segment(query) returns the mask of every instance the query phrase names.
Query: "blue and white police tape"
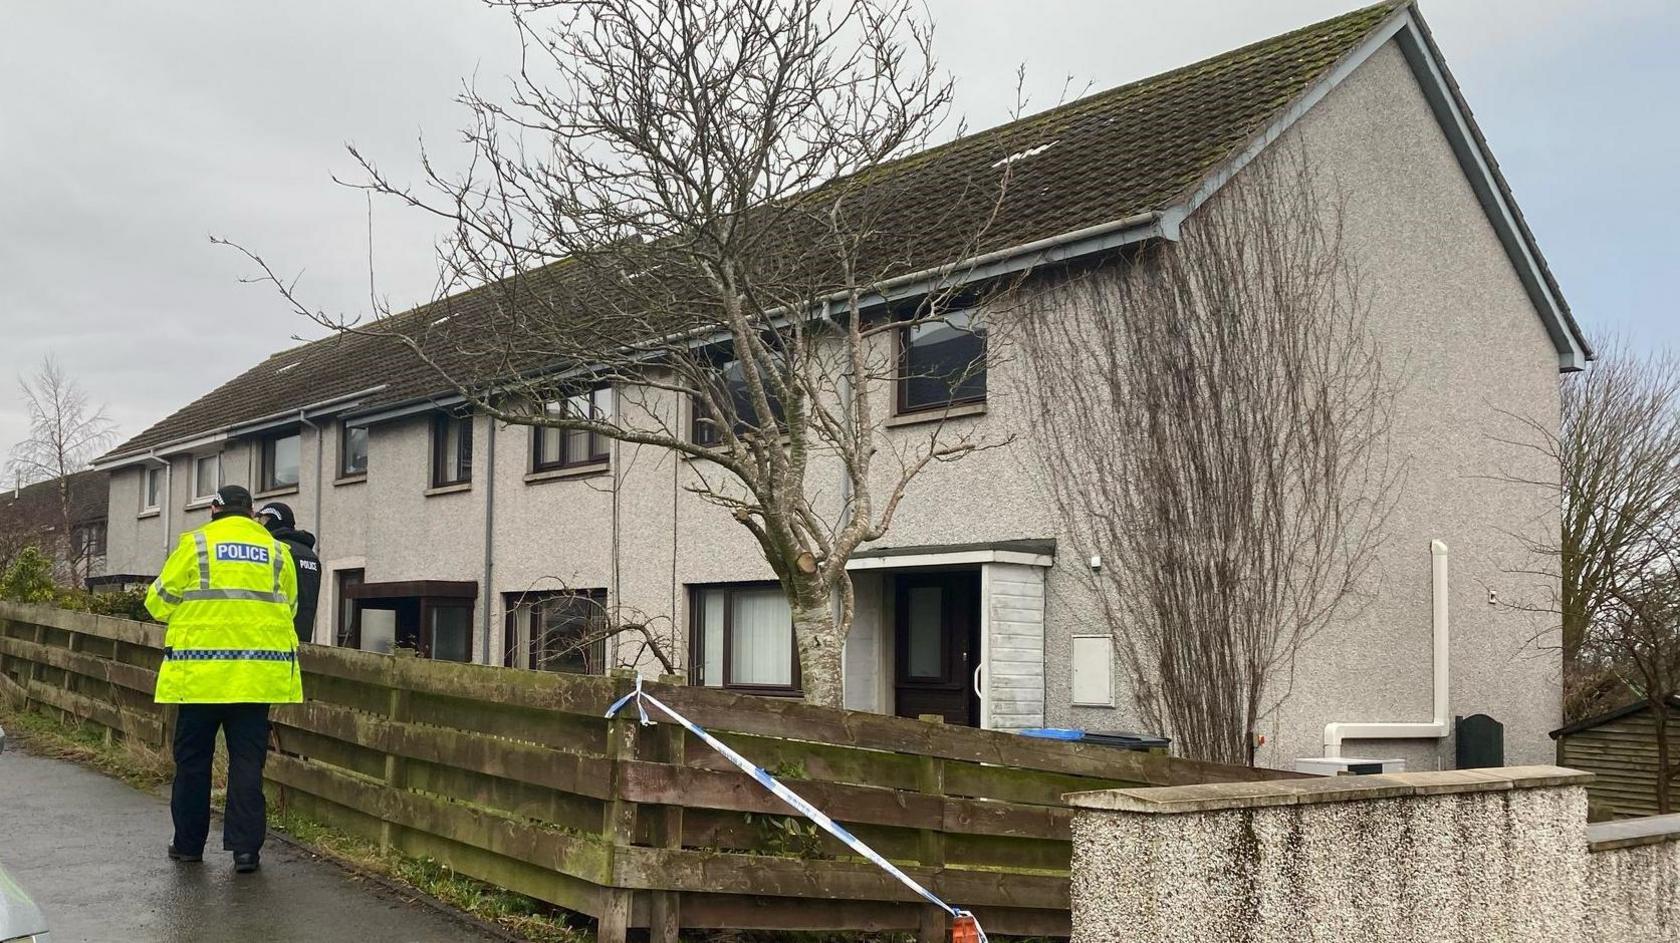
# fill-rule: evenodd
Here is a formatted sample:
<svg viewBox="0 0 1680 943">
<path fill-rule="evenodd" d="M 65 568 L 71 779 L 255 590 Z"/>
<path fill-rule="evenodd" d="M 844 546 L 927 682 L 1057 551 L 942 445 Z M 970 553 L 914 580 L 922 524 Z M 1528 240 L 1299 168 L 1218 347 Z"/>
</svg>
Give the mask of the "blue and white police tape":
<svg viewBox="0 0 1680 943">
<path fill-rule="evenodd" d="M 965 917 L 974 922 L 981 943 L 987 943 L 987 938 L 970 912 L 952 907 L 917 882 L 802 797 L 795 793 L 771 775 L 644 690 L 638 676 L 635 690 L 616 701 L 604 714 L 611 719 L 628 703 L 635 701 L 642 725 L 648 726 L 654 723 L 647 715 L 646 705 L 650 704 L 711 747 L 781 800 L 897 879 L 921 897 L 942 909 L 954 919 Z"/>
</svg>

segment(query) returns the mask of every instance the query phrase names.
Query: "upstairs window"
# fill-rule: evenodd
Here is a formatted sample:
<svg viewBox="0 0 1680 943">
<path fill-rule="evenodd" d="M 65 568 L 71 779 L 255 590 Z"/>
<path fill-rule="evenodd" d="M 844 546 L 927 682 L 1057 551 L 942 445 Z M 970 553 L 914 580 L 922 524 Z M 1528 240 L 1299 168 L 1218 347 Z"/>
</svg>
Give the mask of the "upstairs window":
<svg viewBox="0 0 1680 943">
<path fill-rule="evenodd" d="M 585 430 L 532 427 L 533 450 L 532 469 L 538 472 L 593 465 L 607 461 L 609 456 L 609 438 L 598 433 Z M 607 420 L 611 414 L 611 390 L 607 386 L 575 394 L 562 401 L 547 404 L 544 411 L 555 417 Z"/>
<path fill-rule="evenodd" d="M 221 464 L 219 455 L 198 456 L 194 460 L 194 488 L 193 495 L 195 501 L 207 501 L 216 494 L 221 485 Z"/>
<path fill-rule="evenodd" d="M 166 470 L 162 467 L 153 466 L 145 468 L 143 472 L 141 496 L 141 512 L 156 511 L 160 509 Z"/>
<path fill-rule="evenodd" d="M 344 425 L 341 429 L 339 478 L 354 478 L 366 475 L 368 467 L 368 447 L 369 437 L 367 428 Z"/>
<path fill-rule="evenodd" d="M 459 416 L 440 414 L 433 419 L 432 434 L 432 487 L 441 487 L 471 482 L 472 471 L 473 428 L 471 415 Z"/>
<path fill-rule="evenodd" d="M 713 362 L 721 392 L 732 413 L 729 417 L 713 417 L 703 401 L 697 397 L 693 399 L 691 441 L 701 445 L 716 445 L 724 441 L 719 422 L 732 420 L 736 434 L 764 429 L 769 423 L 757 415 L 751 390 L 747 381 L 746 364 L 734 356 L 730 345 L 722 345 L 707 353 Z M 782 405 L 776 398 L 767 379 L 764 384 L 772 415 L 768 420 L 780 429 L 784 419 Z"/>
<path fill-rule="evenodd" d="M 900 370 L 898 404 L 900 413 L 946 408 L 950 406 L 984 401 L 986 397 L 986 331 L 983 321 L 974 310 L 952 311 L 939 319 L 906 326 L 901 333 Z"/>
<path fill-rule="evenodd" d="M 105 521 L 93 521 L 78 525 L 74 531 L 73 542 L 76 553 L 82 558 L 104 556 L 107 551 L 107 526 Z"/>
<path fill-rule="evenodd" d="M 297 432 L 263 439 L 261 449 L 261 486 L 263 491 L 275 491 L 297 487 L 300 479 L 300 438 Z"/>
</svg>

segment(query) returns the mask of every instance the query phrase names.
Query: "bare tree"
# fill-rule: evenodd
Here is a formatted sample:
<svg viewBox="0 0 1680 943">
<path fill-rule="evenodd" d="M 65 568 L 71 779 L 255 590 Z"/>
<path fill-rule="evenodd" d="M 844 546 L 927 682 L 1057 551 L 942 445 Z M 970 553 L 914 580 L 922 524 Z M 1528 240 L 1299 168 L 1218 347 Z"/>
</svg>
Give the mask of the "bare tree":
<svg viewBox="0 0 1680 943">
<path fill-rule="evenodd" d="M 1400 477 L 1390 463 L 1387 444 L 1394 389 L 1367 325 L 1367 303 L 1342 238 L 1340 205 L 1321 197 L 1303 151 L 1286 149 L 1254 164 L 1184 227 L 1182 242 L 1149 247 L 1127 262 L 1071 277 L 1022 320 L 1019 350 L 1038 423 L 1043 468 L 1067 533 L 1102 560 L 1091 576 L 1140 713 L 1176 738 L 1184 754 L 1218 762 L 1252 763 L 1260 723 L 1288 696 L 1296 653 L 1329 620 L 1363 605 L 1362 584 L 1379 544 Z"/>
<path fill-rule="evenodd" d="M 1619 636 L 1648 622 L 1629 613 L 1632 599 L 1646 612 L 1674 573 L 1680 538 L 1680 359 L 1667 352 L 1639 355 L 1620 340 L 1597 342 L 1599 356 L 1587 371 L 1562 378 L 1560 420 L 1556 426 L 1530 416 L 1512 415 L 1524 431 L 1508 443 L 1539 453 L 1559 474 L 1538 479 L 1506 475 L 1504 479 L 1540 488 L 1554 495 L 1562 514 L 1559 533 L 1524 541 L 1531 553 L 1552 566 L 1546 575 L 1560 580 L 1558 593 L 1550 600 L 1517 600 L 1518 607 L 1550 614 L 1561 624 L 1565 685 L 1565 716 L 1575 720 L 1618 702 L 1643 685 L 1629 683 L 1638 671 L 1621 661 L 1626 652 Z"/>
<path fill-rule="evenodd" d="M 49 355 L 32 377 L 19 377 L 19 390 L 30 424 L 28 436 L 14 446 L 6 468 L 10 476 L 22 483 L 56 480 L 58 494 L 56 527 L 61 527 L 62 558 L 67 564 L 72 585 L 80 585 L 86 580 L 90 554 L 88 543 L 73 532 L 71 475 L 82 470 L 112 441 L 116 427 L 105 415 L 103 406 L 94 404 L 86 392 Z"/>
<path fill-rule="evenodd" d="M 1659 815 L 1671 812 L 1671 784 L 1680 768 L 1672 756 L 1669 730 L 1671 706 L 1680 692 L 1680 571 L 1666 569 L 1662 574 L 1649 576 L 1626 593 L 1613 592 L 1613 602 L 1595 615 L 1592 626 L 1582 641 L 1580 654 L 1592 662 L 1607 665 L 1647 707 L 1652 715 L 1656 742 L 1655 796 Z"/>
<path fill-rule="evenodd" d="M 558 0 L 506 3 L 525 43 L 524 67 L 506 97 L 464 92 L 472 167 L 456 177 L 425 163 L 428 185 L 417 190 L 393 181 L 360 155 L 365 187 L 441 218 L 453 234 L 443 254 L 443 288 L 482 285 L 407 315 L 360 321 L 311 309 L 255 254 L 246 252 L 300 313 L 334 330 L 394 337 L 477 410 L 501 422 L 559 429 L 582 449 L 594 436 L 661 449 L 689 459 L 701 482 L 690 489 L 731 514 L 753 536 L 790 600 L 806 698 L 839 705 L 841 644 L 853 615 L 853 589 L 845 567 L 856 548 L 886 534 L 912 482 L 925 468 L 996 444 L 934 424 L 893 438 L 884 433 L 897 386 L 914 380 L 968 393 L 984 381 L 975 364 L 904 369 L 897 351 L 903 331 L 935 328 L 984 342 L 986 327 L 955 260 L 973 258 L 1006 188 L 1012 162 L 1003 159 L 972 179 L 946 179 L 947 168 L 888 165 L 926 146 L 949 109 L 951 86 L 937 76 L 929 32 L 911 0 Z M 895 283 L 912 278 L 936 287 L 911 306 L 877 314 Z M 1033 130 L 991 140 L 1002 154 L 1032 145 Z M 939 200 L 905 197 L 911 187 L 927 194 L 931 174 L 940 178 Z"/>
</svg>

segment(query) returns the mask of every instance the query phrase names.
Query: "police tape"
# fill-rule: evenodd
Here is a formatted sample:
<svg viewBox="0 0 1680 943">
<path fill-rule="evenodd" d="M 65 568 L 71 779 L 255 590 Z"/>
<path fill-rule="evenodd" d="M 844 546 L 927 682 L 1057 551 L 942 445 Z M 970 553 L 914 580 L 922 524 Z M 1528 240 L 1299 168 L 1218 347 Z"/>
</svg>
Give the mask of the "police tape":
<svg viewBox="0 0 1680 943">
<path fill-rule="evenodd" d="M 646 705 L 650 704 L 711 747 L 777 797 L 842 842 L 887 872 L 924 899 L 943 910 L 960 924 L 969 923 L 977 943 L 987 943 L 987 938 L 972 913 L 951 906 L 909 876 L 824 813 L 762 769 L 644 690 L 638 676 L 635 690 L 625 695 L 608 708 L 604 716 L 611 719 L 628 703 L 635 701 L 643 727 L 655 724 L 647 715 Z"/>
</svg>

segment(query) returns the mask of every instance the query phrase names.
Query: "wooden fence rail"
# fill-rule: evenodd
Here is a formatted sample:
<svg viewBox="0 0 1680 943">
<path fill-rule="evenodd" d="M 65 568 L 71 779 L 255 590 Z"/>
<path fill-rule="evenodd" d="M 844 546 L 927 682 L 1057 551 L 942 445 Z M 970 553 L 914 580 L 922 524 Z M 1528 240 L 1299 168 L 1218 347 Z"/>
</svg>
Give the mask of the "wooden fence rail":
<svg viewBox="0 0 1680 943">
<path fill-rule="evenodd" d="M 266 773 L 277 802 L 327 824 L 414 856 L 432 856 L 460 873 L 598 918 L 601 941 L 621 942 L 630 928 L 647 927 L 655 943 L 675 943 L 679 928 L 917 931 L 920 940 L 944 939 L 944 914 L 804 821 L 675 724 L 642 727 L 632 718 L 603 719 L 604 708 L 633 687 L 630 680 L 457 664 L 307 645 L 300 657 L 308 702 L 275 710 L 275 738 Z M 1069 931 L 1070 812 L 1059 800 L 1065 792 L 1131 785 L 1169 785 L 1292 777 L 1286 774 L 967 729 L 702 688 L 650 685 L 648 691 L 786 781 L 937 894 L 974 911 L 993 934 L 1066 936 Z M 171 714 L 150 701 L 163 650 L 162 627 L 43 607 L 0 602 L 0 694 L 160 748 L 167 742 Z"/>
</svg>

